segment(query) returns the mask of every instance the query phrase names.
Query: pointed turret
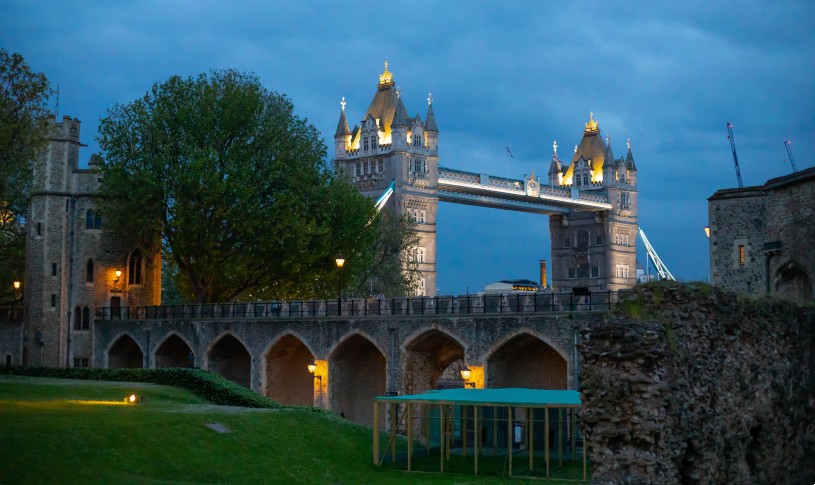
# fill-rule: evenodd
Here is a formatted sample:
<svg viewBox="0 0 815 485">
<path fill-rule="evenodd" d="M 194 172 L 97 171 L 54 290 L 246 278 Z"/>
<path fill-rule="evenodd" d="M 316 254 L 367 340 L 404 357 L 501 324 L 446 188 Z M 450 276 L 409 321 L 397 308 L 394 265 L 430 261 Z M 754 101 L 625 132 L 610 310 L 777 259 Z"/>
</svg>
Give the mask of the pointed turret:
<svg viewBox="0 0 815 485">
<path fill-rule="evenodd" d="M 434 113 L 432 106 L 432 96 L 430 93 L 428 96 L 428 107 L 425 124 L 425 131 L 438 133 L 438 129 Z"/>
<path fill-rule="evenodd" d="M 628 170 L 636 171 L 637 170 L 635 164 L 631 149 L 631 144 L 630 140 L 631 139 L 627 140 L 627 145 L 628 149 L 625 161 L 626 161 L 626 166 Z"/>
<path fill-rule="evenodd" d="M 616 165 L 612 150 L 611 141 L 610 136 L 606 136 L 606 151 L 604 157 L 605 162 L 602 169 L 603 175 L 603 185 L 606 187 L 613 186 L 616 181 L 615 173 Z"/>
<path fill-rule="evenodd" d="M 562 165 L 557 155 L 557 143 L 558 142 L 554 141 L 553 146 L 553 153 L 549 171 L 548 173 L 549 181 L 550 186 L 561 186 L 562 170 Z"/>
<path fill-rule="evenodd" d="M 600 134 L 599 124 L 593 118 L 593 113 L 590 113 L 590 120 L 586 123 L 583 137 L 580 143 L 576 148 L 575 153 L 563 179 L 566 184 L 571 184 L 574 170 L 578 166 L 577 162 L 582 158 L 587 161 L 590 161 L 590 166 L 593 171 L 591 182 L 599 182 L 602 176 L 607 149 Z"/>
<path fill-rule="evenodd" d="M 351 133 L 349 130 L 347 120 L 345 114 L 345 105 L 346 107 L 345 97 L 342 97 L 341 106 L 341 113 L 337 128 L 334 135 L 335 145 L 335 158 L 338 159 L 345 158 L 347 150 L 349 149 L 351 137 Z"/>
</svg>

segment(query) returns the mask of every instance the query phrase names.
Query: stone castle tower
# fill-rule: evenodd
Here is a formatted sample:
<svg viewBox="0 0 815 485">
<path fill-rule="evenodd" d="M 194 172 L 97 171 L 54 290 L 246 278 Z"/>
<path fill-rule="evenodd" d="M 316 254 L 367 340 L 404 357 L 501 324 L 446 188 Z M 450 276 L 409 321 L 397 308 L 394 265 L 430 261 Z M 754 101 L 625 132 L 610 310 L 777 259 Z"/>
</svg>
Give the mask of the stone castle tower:
<svg viewBox="0 0 815 485">
<path fill-rule="evenodd" d="M 35 161 L 32 194 L 28 212 L 25 281 L 26 320 L 24 331 L 23 363 L 29 365 L 56 366 L 89 366 L 92 360 L 94 342 L 92 328 L 97 309 L 104 307 L 115 307 L 154 305 L 160 304 L 161 280 L 160 252 L 147 252 L 128 244 L 106 229 L 99 209 L 104 199 L 99 193 L 98 157 L 91 156 L 88 169 L 79 169 L 78 164 L 80 141 L 80 120 L 64 116 L 61 122 L 50 119 L 49 144 Z"/>
<path fill-rule="evenodd" d="M 569 188 L 573 191 L 606 193 L 613 210 L 600 212 L 586 212 L 573 210 L 566 216 L 550 216 L 550 232 L 552 244 L 552 285 L 556 291 L 574 288 L 576 292 L 587 290 L 591 291 L 618 290 L 632 287 L 636 281 L 636 244 L 638 232 L 637 171 L 629 139 L 627 155 L 615 160 L 611 147 L 610 139 L 603 140 L 597 123 L 590 114 L 590 120 L 585 125 L 585 131 L 570 163 L 565 165 L 558 159 L 556 142 L 548 176 L 550 186 Z"/>
<path fill-rule="evenodd" d="M 415 220 L 420 238 L 420 245 L 414 257 L 422 274 L 418 295 L 436 296 L 436 218 L 438 203 L 438 141 L 439 133 L 432 106 L 432 97 L 428 95 L 428 106 L 424 123 L 418 113 L 415 117 L 409 117 L 386 61 L 384 73 L 379 76 L 376 93 L 359 125 L 349 130 L 343 97 L 338 126 L 334 136 L 335 144 L 335 169 L 344 174 L 362 193 L 371 198 L 378 198 L 394 180 L 395 192 L 388 202 L 387 207 L 399 214 L 407 214 Z"/>
</svg>

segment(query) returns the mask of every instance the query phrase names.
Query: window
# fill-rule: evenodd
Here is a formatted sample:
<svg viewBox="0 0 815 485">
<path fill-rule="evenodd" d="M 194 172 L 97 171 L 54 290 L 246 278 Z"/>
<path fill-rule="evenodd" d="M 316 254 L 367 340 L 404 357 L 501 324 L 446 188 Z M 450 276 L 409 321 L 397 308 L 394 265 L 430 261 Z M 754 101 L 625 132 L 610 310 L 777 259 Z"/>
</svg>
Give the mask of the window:
<svg viewBox="0 0 815 485">
<path fill-rule="evenodd" d="M 85 306 L 82 311 L 82 325 L 81 329 L 84 330 L 89 330 L 90 312 L 90 311 L 89 307 Z"/>
<path fill-rule="evenodd" d="M 596 235 L 596 245 L 602 245 L 602 236 L 600 235 Z"/>
<path fill-rule="evenodd" d="M 422 144 L 422 136 L 419 134 L 414 134 L 413 137 L 413 146 L 421 146 Z"/>
<path fill-rule="evenodd" d="M 569 237 L 566 237 L 564 241 L 564 247 L 569 248 L 570 246 L 570 241 Z"/>
<path fill-rule="evenodd" d="M 422 210 L 414 210 L 410 212 L 410 216 L 413 220 L 415 222 L 418 224 L 423 224 L 425 223 L 425 219 L 426 211 Z"/>
<path fill-rule="evenodd" d="M 57 276 L 57 265 L 56 263 L 52 263 L 51 272 L 51 276 L 53 277 Z"/>
<path fill-rule="evenodd" d="M 426 250 L 424 247 L 418 247 L 417 249 L 416 247 L 414 261 L 420 263 L 424 263 Z"/>
<path fill-rule="evenodd" d="M 616 276 L 619 278 L 628 278 L 629 276 L 629 266 L 627 265 L 617 265 L 616 268 Z"/>
<path fill-rule="evenodd" d="M 76 306 L 74 312 L 74 324 L 73 326 L 74 330 L 81 330 L 81 308 L 80 306 Z"/>
<path fill-rule="evenodd" d="M 410 165 L 411 172 L 423 174 L 427 172 L 426 167 L 426 161 L 421 158 L 412 158 L 411 161 L 411 167 Z"/>
<path fill-rule="evenodd" d="M 361 163 L 359 162 L 358 161 L 355 165 L 355 174 L 358 178 L 361 174 Z"/>
<path fill-rule="evenodd" d="M 589 269 L 588 264 L 584 263 L 583 264 L 579 264 L 577 268 L 577 277 L 580 278 L 588 278 L 589 276 Z"/>
<path fill-rule="evenodd" d="M 56 294 L 51 294 L 51 308 L 56 308 Z"/>
<path fill-rule="evenodd" d="M 36 232 L 37 236 L 41 236 L 42 229 L 42 225 L 39 221 L 36 225 Z"/>
<path fill-rule="evenodd" d="M 599 277 L 599 268 L 596 264 L 592 266 L 591 275 L 594 279 L 595 278 Z"/>
<path fill-rule="evenodd" d="M 88 367 L 89 362 L 89 358 L 79 357 L 75 357 L 73 361 L 74 363 L 73 367 L 78 368 L 84 368 Z"/>
<path fill-rule="evenodd" d="M 371 148 L 375 150 L 377 148 L 378 138 L 377 136 L 372 136 L 371 139 Z"/>
<path fill-rule="evenodd" d="M 583 176 L 583 184 L 587 186 L 591 184 L 590 183 L 589 177 L 587 173 L 584 173 Z"/>
<path fill-rule="evenodd" d="M 86 228 L 89 229 L 94 229 L 94 222 L 95 222 L 94 218 L 94 214 L 92 210 L 88 210 L 86 213 Z"/>
<path fill-rule="evenodd" d="M 574 177 L 575 181 L 575 185 L 576 187 L 580 187 L 581 185 L 581 178 L 579 174 L 576 174 Z"/>
<path fill-rule="evenodd" d="M 573 279 L 575 278 L 575 268 L 573 267 L 569 267 L 568 270 L 568 278 Z"/>
<path fill-rule="evenodd" d="M 618 200 L 620 207 L 625 209 L 629 208 L 629 193 L 627 192 L 621 192 L 619 195 Z"/>
<path fill-rule="evenodd" d="M 86 282 L 89 283 L 93 283 L 94 279 L 94 264 L 92 260 L 93 259 L 89 259 L 86 264 Z"/>
<path fill-rule="evenodd" d="M 587 231 L 579 231 L 577 237 L 577 247 L 581 249 L 585 249 L 588 248 L 589 242 L 589 235 Z"/>
<path fill-rule="evenodd" d="M 102 227 L 102 217 L 100 212 L 96 210 L 94 221 L 94 228 L 97 229 L 101 229 Z"/>
<path fill-rule="evenodd" d="M 426 278 L 422 277 L 419 282 L 419 287 L 417 292 L 417 296 L 424 296 L 426 293 L 426 284 L 425 279 Z"/>
<path fill-rule="evenodd" d="M 128 267 L 128 283 L 132 285 L 138 285 L 142 284 L 142 259 L 140 251 L 136 248 L 132 253 L 130 259 Z"/>
<path fill-rule="evenodd" d="M 745 266 L 745 247 L 744 245 L 740 245 L 738 246 L 739 256 L 739 264 L 743 266 L 744 264 Z"/>
<path fill-rule="evenodd" d="M 379 160 L 378 163 L 378 172 L 380 173 L 384 172 L 384 162 L 383 160 Z"/>
<path fill-rule="evenodd" d="M 368 161 L 364 161 L 363 164 L 363 171 L 362 169 L 363 174 L 367 174 L 370 173 L 369 170 L 369 165 Z"/>
<path fill-rule="evenodd" d="M 364 137 L 364 151 L 367 151 L 369 148 L 369 142 L 368 137 Z"/>
</svg>

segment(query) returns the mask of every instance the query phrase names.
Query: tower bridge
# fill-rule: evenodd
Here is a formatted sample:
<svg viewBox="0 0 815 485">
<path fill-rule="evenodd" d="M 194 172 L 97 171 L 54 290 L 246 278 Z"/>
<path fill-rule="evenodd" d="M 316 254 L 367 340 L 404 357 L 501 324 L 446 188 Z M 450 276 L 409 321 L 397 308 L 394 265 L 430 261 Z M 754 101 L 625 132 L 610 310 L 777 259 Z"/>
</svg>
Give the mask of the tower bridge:
<svg viewBox="0 0 815 485">
<path fill-rule="evenodd" d="M 522 178 L 511 178 L 471 172 L 439 164 L 439 130 L 431 95 L 427 99 L 427 110 L 424 121 L 417 115 L 409 118 L 402 96 L 386 63 L 384 72 L 380 76 L 373 99 L 359 124 L 350 129 L 346 115 L 347 101 L 342 97 L 340 117 L 335 135 L 335 169 L 346 177 L 365 195 L 375 199 L 392 183 L 395 190 L 387 203 L 391 210 L 413 217 L 420 239 L 418 268 L 422 274 L 418 295 L 434 296 L 436 292 L 436 263 L 443 256 L 436 251 L 436 233 L 438 225 L 445 223 L 436 218 L 439 202 L 463 204 L 539 214 L 549 216 L 551 244 L 551 283 L 556 290 L 593 291 L 619 290 L 633 286 L 636 280 L 637 196 L 637 171 L 629 140 L 626 157 L 614 158 L 610 139 L 602 140 L 598 123 L 591 114 L 570 163 L 559 160 L 555 141 L 546 180 L 542 180 L 530 170 L 531 174 Z"/>
</svg>

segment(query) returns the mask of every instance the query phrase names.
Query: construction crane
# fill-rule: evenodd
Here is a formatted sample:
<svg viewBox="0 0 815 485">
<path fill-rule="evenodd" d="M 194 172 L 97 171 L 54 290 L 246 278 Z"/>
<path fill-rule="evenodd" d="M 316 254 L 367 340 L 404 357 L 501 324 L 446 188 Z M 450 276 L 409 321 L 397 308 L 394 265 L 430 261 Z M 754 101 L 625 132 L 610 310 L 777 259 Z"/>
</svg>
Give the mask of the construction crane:
<svg viewBox="0 0 815 485">
<path fill-rule="evenodd" d="M 643 230 L 638 226 L 638 231 L 645 247 L 649 258 L 650 258 L 659 274 L 660 279 L 676 281 L 673 276 L 664 264 L 650 243 Z"/>
<path fill-rule="evenodd" d="M 791 144 L 790 140 L 788 140 L 784 142 L 784 143 L 793 172 L 797 172 L 798 171 L 797 167 L 791 148 Z"/>
<path fill-rule="evenodd" d="M 727 124 L 728 134 L 728 138 L 730 142 L 736 172 L 738 183 L 739 188 L 743 188 L 743 184 L 738 161 L 735 144 L 734 137 L 732 129 L 732 123 L 728 122 Z"/>
</svg>

